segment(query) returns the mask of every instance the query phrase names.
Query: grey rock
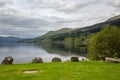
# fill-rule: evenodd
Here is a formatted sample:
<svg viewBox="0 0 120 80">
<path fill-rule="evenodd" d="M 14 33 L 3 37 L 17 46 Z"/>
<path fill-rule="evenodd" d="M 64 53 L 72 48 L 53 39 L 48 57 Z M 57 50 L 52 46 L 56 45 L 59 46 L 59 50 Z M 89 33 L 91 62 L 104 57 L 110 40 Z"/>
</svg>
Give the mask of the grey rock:
<svg viewBox="0 0 120 80">
<path fill-rule="evenodd" d="M 43 62 L 42 58 L 34 58 L 32 61 L 32 63 L 43 63 Z"/>
<path fill-rule="evenodd" d="M 56 57 L 52 59 L 52 62 L 61 62 L 63 61 L 59 58 Z"/>
<path fill-rule="evenodd" d="M 79 62 L 79 58 L 77 57 L 71 57 L 71 61 L 74 62 Z"/>
<path fill-rule="evenodd" d="M 8 64 L 13 64 L 14 59 L 10 56 L 6 57 L 5 57 L 1 64 L 5 65 Z"/>
<path fill-rule="evenodd" d="M 120 63 L 120 59 L 113 58 L 107 57 L 105 59 L 106 62 L 118 63 Z"/>
</svg>

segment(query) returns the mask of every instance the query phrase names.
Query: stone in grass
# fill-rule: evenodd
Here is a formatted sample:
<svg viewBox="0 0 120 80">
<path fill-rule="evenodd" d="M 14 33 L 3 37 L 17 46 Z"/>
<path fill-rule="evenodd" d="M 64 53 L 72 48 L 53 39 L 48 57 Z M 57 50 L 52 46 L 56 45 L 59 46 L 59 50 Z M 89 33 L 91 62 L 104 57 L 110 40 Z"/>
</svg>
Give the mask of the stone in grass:
<svg viewBox="0 0 120 80">
<path fill-rule="evenodd" d="M 42 58 L 34 58 L 32 61 L 32 63 L 43 63 L 43 62 Z"/>
<path fill-rule="evenodd" d="M 36 70 L 26 70 L 24 71 L 23 72 L 23 73 L 28 74 L 38 73 L 38 71 Z"/>
<path fill-rule="evenodd" d="M 4 65 L 9 64 L 13 64 L 14 59 L 10 56 L 6 57 L 5 57 L 1 64 Z"/>
<path fill-rule="evenodd" d="M 71 62 L 79 62 L 79 58 L 77 57 L 71 57 Z"/>
<path fill-rule="evenodd" d="M 106 62 L 119 63 L 120 63 L 120 58 L 116 59 L 117 58 L 106 57 L 105 60 Z"/>
<path fill-rule="evenodd" d="M 62 62 L 62 60 L 60 58 L 56 57 L 52 59 L 52 62 Z"/>
</svg>

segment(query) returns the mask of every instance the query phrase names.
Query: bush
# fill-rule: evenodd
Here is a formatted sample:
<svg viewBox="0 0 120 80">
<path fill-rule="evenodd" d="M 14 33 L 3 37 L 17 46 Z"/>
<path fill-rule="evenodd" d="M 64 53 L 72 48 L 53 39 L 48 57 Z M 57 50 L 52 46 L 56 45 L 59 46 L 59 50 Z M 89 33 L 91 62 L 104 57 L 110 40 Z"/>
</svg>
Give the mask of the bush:
<svg viewBox="0 0 120 80">
<path fill-rule="evenodd" d="M 88 58 L 94 60 L 98 60 L 103 59 L 104 61 L 105 57 L 110 57 L 119 58 L 120 56 L 120 29 L 114 26 L 107 26 L 105 27 L 98 33 L 95 33 L 97 34 L 91 36 L 88 42 Z"/>
</svg>

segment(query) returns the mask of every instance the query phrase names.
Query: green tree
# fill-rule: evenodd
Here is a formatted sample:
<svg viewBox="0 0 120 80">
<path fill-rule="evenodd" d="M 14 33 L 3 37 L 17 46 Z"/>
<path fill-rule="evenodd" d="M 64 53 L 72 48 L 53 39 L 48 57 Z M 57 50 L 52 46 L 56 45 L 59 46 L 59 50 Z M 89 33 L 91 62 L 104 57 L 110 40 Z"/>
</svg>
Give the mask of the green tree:
<svg viewBox="0 0 120 80">
<path fill-rule="evenodd" d="M 88 56 L 88 58 L 94 60 L 105 59 L 105 57 L 115 57 L 119 58 L 120 56 L 120 29 L 116 28 L 118 27 L 112 26 L 108 26 L 104 27 L 99 33 L 95 33 L 97 34 L 91 36 L 88 43 L 88 53 L 89 51 Z"/>
</svg>

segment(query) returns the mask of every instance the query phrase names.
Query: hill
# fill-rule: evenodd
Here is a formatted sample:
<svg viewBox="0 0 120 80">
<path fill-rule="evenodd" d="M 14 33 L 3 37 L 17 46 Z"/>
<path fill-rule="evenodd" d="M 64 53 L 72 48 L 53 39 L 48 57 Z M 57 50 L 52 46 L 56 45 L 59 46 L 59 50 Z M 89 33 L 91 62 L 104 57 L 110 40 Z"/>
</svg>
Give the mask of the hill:
<svg viewBox="0 0 120 80">
<path fill-rule="evenodd" d="M 94 33 L 98 32 L 106 25 L 111 25 L 120 27 L 120 15 L 113 17 L 104 22 L 95 24 L 96 25 L 88 26 L 83 28 L 73 29 L 65 28 L 55 31 L 51 31 L 44 35 L 39 37 L 34 38 L 29 40 L 25 40 L 24 42 L 32 42 L 36 43 L 43 42 L 64 42 L 65 38 L 71 37 L 74 38 L 72 37 L 77 37 L 84 36 L 86 38 L 90 35 Z"/>
<path fill-rule="evenodd" d="M 43 42 L 47 42 L 51 41 L 51 37 L 56 35 L 63 34 L 67 32 L 70 32 L 76 29 L 64 28 L 62 28 L 62 29 L 55 31 L 50 31 L 43 35 L 39 37 L 34 38 L 32 39 L 22 40 L 19 42 L 26 42 L 35 43 L 38 42 L 36 43 Z"/>
<path fill-rule="evenodd" d="M 12 43 L 17 42 L 21 40 L 25 40 L 22 38 L 15 37 L 9 36 L 11 37 L 0 37 L 0 43 Z"/>
<path fill-rule="evenodd" d="M 56 35 L 61 34 L 68 32 L 70 32 L 74 30 L 75 29 L 66 28 L 62 28 L 62 29 L 55 31 L 51 31 L 40 37 L 43 38 L 44 38 Z"/>
</svg>

